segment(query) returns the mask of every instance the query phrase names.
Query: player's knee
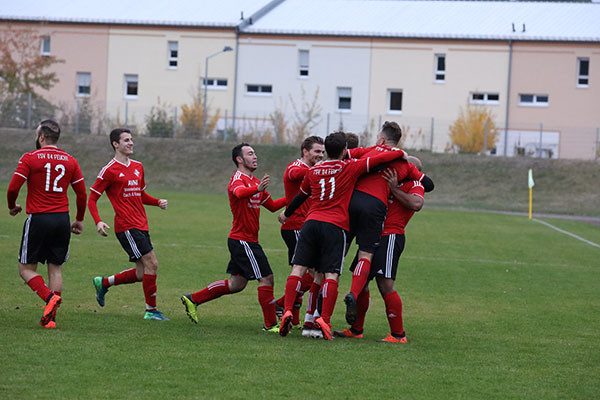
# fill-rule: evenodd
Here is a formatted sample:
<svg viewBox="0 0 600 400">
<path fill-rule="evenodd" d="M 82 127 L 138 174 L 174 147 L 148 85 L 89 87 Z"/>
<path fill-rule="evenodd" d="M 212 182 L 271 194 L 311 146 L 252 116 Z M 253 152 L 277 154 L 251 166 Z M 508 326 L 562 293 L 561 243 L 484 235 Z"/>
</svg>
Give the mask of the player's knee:
<svg viewBox="0 0 600 400">
<path fill-rule="evenodd" d="M 394 282 L 392 279 L 379 279 L 378 278 L 377 283 L 380 293 L 384 296 L 395 291 Z"/>
<path fill-rule="evenodd" d="M 274 279 L 272 274 L 268 276 L 260 279 L 258 280 L 259 284 L 259 286 L 273 286 L 274 284 Z"/>
</svg>

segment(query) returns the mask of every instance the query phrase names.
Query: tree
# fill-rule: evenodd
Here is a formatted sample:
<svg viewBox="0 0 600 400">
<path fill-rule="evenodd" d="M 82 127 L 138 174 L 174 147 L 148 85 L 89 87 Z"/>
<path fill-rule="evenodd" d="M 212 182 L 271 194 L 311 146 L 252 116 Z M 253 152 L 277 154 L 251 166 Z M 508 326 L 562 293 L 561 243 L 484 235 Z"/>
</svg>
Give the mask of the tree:
<svg viewBox="0 0 600 400">
<path fill-rule="evenodd" d="M 498 131 L 493 120 L 493 112 L 485 107 L 467 104 L 466 109 L 460 108 L 459 117 L 450 128 L 450 139 L 459 152 L 468 153 L 479 153 L 484 151 L 484 144 L 486 133 L 486 121 L 487 123 L 487 146 L 485 150 L 491 150 L 495 147 L 498 135 Z"/>
<path fill-rule="evenodd" d="M 191 104 L 186 104 L 181 107 L 182 114 L 179 118 L 181 123 L 181 134 L 185 137 L 201 137 L 202 133 L 204 106 L 202 98 L 199 95 L 194 97 Z M 207 137 L 212 133 L 215 128 L 220 117 L 220 109 L 217 109 L 215 113 L 210 117 L 208 108 L 207 110 L 206 131 Z"/>
<path fill-rule="evenodd" d="M 291 95 L 289 97 L 294 113 L 294 122 L 292 126 L 293 136 L 291 139 L 292 143 L 301 142 L 305 137 L 310 135 L 312 131 L 321 121 L 321 116 L 322 108 L 318 103 L 319 90 L 318 86 L 310 102 L 306 100 L 306 92 L 303 86 L 301 88 L 301 100 L 300 107 L 299 110 Z"/>
<path fill-rule="evenodd" d="M 53 56 L 44 56 L 40 54 L 40 36 L 32 29 L 14 29 L 10 26 L 0 30 L 0 93 L 7 95 L 36 94 L 36 90 L 40 89 L 49 90 L 58 80 L 56 73 L 47 71 L 53 64 L 65 62 Z"/>
</svg>

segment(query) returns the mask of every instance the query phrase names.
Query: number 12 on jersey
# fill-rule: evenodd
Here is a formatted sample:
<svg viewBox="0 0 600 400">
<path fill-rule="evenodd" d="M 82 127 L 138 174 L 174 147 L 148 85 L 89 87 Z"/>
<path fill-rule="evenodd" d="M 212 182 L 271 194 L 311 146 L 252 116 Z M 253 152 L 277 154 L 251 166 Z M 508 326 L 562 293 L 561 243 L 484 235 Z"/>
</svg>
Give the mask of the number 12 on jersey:
<svg viewBox="0 0 600 400">
<path fill-rule="evenodd" d="M 319 200 L 324 200 L 327 190 L 327 183 L 329 183 L 329 194 L 328 199 L 330 199 L 333 197 L 335 190 L 335 177 L 332 177 L 327 181 L 323 178 L 319 180 L 319 183 L 321 187 L 321 192 Z"/>
<path fill-rule="evenodd" d="M 61 164 L 57 164 L 55 167 L 55 171 L 61 173 L 54 179 L 54 184 L 52 190 L 55 192 L 62 192 L 63 188 L 58 186 L 59 181 L 65 174 L 65 167 Z M 47 169 L 46 174 L 45 191 L 50 191 L 51 170 L 52 166 L 51 163 L 46 163 L 44 167 Z"/>
</svg>

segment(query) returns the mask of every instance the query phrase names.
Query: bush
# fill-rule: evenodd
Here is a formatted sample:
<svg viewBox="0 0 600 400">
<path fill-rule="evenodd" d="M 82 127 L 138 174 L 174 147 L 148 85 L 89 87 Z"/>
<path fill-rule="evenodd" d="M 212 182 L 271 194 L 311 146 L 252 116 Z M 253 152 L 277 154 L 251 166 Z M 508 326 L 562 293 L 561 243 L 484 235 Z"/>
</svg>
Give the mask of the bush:
<svg viewBox="0 0 600 400">
<path fill-rule="evenodd" d="M 150 113 L 146 116 L 145 120 L 146 124 L 146 132 L 148 136 L 155 137 L 169 137 L 173 136 L 173 119 L 168 116 L 167 107 L 159 103 L 151 108 Z"/>
<path fill-rule="evenodd" d="M 484 107 L 471 105 L 467 105 L 466 110 L 460 109 L 459 117 L 450 128 L 450 138 L 455 148 L 462 153 L 479 153 L 485 150 L 491 150 L 495 147 L 498 135 L 497 129 L 493 119 L 493 113 Z M 486 121 L 487 123 L 487 148 L 484 149 L 485 132 Z"/>
<path fill-rule="evenodd" d="M 182 113 L 179 118 L 181 123 L 181 128 L 180 132 L 183 137 L 202 137 L 202 131 L 204 107 L 203 101 L 201 100 L 200 96 L 196 96 L 190 105 L 184 105 L 181 107 Z M 220 117 L 220 110 L 218 109 L 211 118 L 207 117 L 206 126 L 206 136 L 211 135 Z M 209 111 L 207 108 L 207 113 L 209 116 Z"/>
</svg>

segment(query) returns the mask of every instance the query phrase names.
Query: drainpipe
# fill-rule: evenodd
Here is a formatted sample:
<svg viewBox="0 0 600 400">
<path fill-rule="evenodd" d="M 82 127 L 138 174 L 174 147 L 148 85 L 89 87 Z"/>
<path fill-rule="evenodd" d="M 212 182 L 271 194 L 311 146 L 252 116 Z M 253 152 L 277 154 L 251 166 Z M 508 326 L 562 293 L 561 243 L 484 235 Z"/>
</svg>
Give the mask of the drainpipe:
<svg viewBox="0 0 600 400">
<path fill-rule="evenodd" d="M 239 27 L 236 27 L 236 33 L 235 56 L 234 79 L 234 91 L 233 95 L 234 97 L 233 101 L 232 122 L 232 131 L 235 131 L 236 125 L 236 111 L 237 97 L 238 75 L 238 66 L 239 44 Z"/>
<path fill-rule="evenodd" d="M 507 155 L 508 131 L 509 121 L 510 93 L 511 83 L 512 57 L 513 47 L 512 39 L 509 39 L 508 43 L 509 47 L 509 54 L 507 87 L 506 102 L 505 126 L 504 139 L 504 149 L 503 156 L 506 157 Z"/>
</svg>

